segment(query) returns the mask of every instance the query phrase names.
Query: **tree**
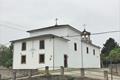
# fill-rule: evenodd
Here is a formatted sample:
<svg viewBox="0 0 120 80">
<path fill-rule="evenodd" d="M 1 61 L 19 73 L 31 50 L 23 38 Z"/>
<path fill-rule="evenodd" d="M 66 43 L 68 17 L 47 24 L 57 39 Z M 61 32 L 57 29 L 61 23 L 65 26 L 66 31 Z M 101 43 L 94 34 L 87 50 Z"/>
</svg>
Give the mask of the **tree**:
<svg viewBox="0 0 120 80">
<path fill-rule="evenodd" d="M 104 46 L 101 51 L 101 54 L 104 54 L 104 56 L 108 56 L 111 50 L 115 49 L 113 48 L 118 48 L 119 46 L 117 42 L 115 42 L 115 40 L 113 38 L 109 38 L 104 45 Z"/>
<path fill-rule="evenodd" d="M 12 52 L 12 45 L 9 46 L 11 47 L 7 47 L 3 45 L 1 45 L 0 48 L 0 66 L 3 66 L 8 68 L 12 66 L 12 55 L 13 57 Z"/>
<path fill-rule="evenodd" d="M 109 59 L 114 63 L 116 63 L 120 62 L 120 48 L 116 48 L 112 50 L 109 55 Z"/>
<path fill-rule="evenodd" d="M 109 63 L 109 58 L 108 57 L 112 49 L 113 51 L 114 48 L 118 48 L 119 46 L 117 42 L 114 42 L 116 41 L 112 38 L 109 38 L 103 46 L 102 50 L 101 51 L 101 59 L 102 65 L 106 66 L 107 67 Z"/>
</svg>

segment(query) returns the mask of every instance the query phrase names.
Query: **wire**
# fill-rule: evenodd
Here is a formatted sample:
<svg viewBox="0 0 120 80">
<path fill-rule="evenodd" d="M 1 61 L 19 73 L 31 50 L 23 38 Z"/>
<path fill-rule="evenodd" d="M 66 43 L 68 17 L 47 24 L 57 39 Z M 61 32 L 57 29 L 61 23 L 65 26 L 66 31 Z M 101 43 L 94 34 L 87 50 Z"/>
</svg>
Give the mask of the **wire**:
<svg viewBox="0 0 120 80">
<path fill-rule="evenodd" d="M 24 29 L 16 28 L 17 27 L 12 27 L 8 25 L 2 24 L 0 24 L 0 26 L 2 26 L 12 29 L 21 31 L 26 32 Z"/>
<path fill-rule="evenodd" d="M 1 23 L 6 22 L 4 23 L 10 25 L 8 24 L 12 25 L 17 26 L 24 28 L 25 27 L 31 28 L 30 27 L 21 25 L 19 24 L 13 23 L 8 21 L 4 21 Z"/>
<path fill-rule="evenodd" d="M 109 32 L 104 32 L 96 33 L 90 34 L 92 35 L 96 35 L 109 33 L 113 33 L 120 32 L 120 31 L 107 31 Z"/>
<path fill-rule="evenodd" d="M 9 42 L 5 43 L 1 45 L 9 45 L 11 43 Z"/>
<path fill-rule="evenodd" d="M 90 34 L 93 35 L 97 35 L 110 33 L 120 32 L 120 31 L 107 31 L 109 32 L 104 32 L 96 33 Z M 74 35 L 72 36 L 61 36 L 62 38 L 67 37 L 71 37 L 82 36 L 80 35 Z M 3 44 L 4 45 L 10 44 L 8 43 L 10 42 Z"/>
<path fill-rule="evenodd" d="M 12 27 L 8 25 L 4 24 L 0 24 L 2 26 L 12 29 L 21 31 L 26 32 L 24 29 L 16 28 L 17 27 Z M 113 33 L 120 32 L 120 31 L 108 31 L 106 32 L 94 33 L 90 34 L 93 35 L 98 35 L 102 34 Z M 74 35 L 70 36 L 60 36 L 63 37 L 71 37 L 82 36 L 80 35 Z M 25 27 L 17 24 L 15 24 L 14 25 L 23 27 Z M 11 22 L 11 24 L 12 24 L 12 23 Z M 5 45 L 5 44 L 4 43 L 4 45 Z"/>
<path fill-rule="evenodd" d="M 1 26 L 8 27 L 8 28 L 17 30 L 27 32 L 23 29 L 17 28 L 16 27 L 12 27 L 8 25 L 2 24 L 0 24 Z M 111 33 L 120 32 L 120 31 L 108 31 L 106 32 L 94 33 L 90 34 L 93 35 L 98 35 L 102 34 Z M 74 35 L 70 36 L 60 36 L 63 37 L 72 37 L 81 36 L 79 35 Z"/>
<path fill-rule="evenodd" d="M 21 31 L 27 32 L 24 29 L 16 28 L 16 27 L 11 27 L 12 26 L 6 25 L 6 24 L 0 24 L 1 25 L 5 26 L 5 27 L 8 27 L 8 28 L 15 29 L 15 30 L 20 30 Z M 106 34 L 106 33 L 115 33 L 115 32 L 120 32 L 120 31 L 108 31 L 108 32 L 93 33 L 91 35 L 100 35 L 100 34 Z M 19 24 L 15 24 L 7 21 L 4 21 L 4 22 L 7 22 L 8 24 L 12 24 L 12 25 L 20 26 L 20 27 L 25 27 L 25 26 L 19 25 Z M 80 35 L 73 35 L 73 36 L 61 36 L 61 37 L 76 37 L 76 36 L 80 36 Z M 26 27 L 27 27 L 27 26 Z"/>
<path fill-rule="evenodd" d="M 102 34 L 113 33 L 120 32 L 120 31 L 108 31 L 106 32 L 94 33 L 90 34 L 93 35 L 98 35 Z M 63 37 L 71 37 L 82 36 L 80 35 L 74 35 L 70 36 L 60 36 Z"/>
</svg>

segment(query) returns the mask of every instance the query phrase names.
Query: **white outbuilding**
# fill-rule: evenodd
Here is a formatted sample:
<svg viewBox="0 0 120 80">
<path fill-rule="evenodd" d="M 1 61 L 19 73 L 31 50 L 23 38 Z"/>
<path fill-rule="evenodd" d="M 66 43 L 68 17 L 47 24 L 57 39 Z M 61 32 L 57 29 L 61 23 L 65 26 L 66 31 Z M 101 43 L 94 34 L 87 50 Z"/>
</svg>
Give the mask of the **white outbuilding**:
<svg viewBox="0 0 120 80">
<path fill-rule="evenodd" d="M 56 26 L 52 26 L 38 29 L 28 31 L 26 31 L 30 33 L 30 37 L 16 40 L 10 41 L 12 42 L 14 47 L 13 52 L 13 69 L 38 69 L 46 67 L 44 66 L 48 66 L 52 69 L 58 68 L 58 67 L 62 66 L 70 68 L 100 68 L 100 47 L 93 44 L 90 38 L 90 32 L 88 32 L 85 30 L 82 32 L 69 25 L 54 25 Z"/>
</svg>

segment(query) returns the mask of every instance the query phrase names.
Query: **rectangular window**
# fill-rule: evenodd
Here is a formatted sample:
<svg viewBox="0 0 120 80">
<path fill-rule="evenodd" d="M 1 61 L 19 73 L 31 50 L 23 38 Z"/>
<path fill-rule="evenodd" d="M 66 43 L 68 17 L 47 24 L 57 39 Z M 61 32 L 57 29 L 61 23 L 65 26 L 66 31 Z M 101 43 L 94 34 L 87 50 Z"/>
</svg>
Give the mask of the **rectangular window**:
<svg viewBox="0 0 120 80">
<path fill-rule="evenodd" d="M 39 57 L 39 63 L 44 63 L 45 62 L 45 58 L 44 54 L 40 54 Z"/>
<path fill-rule="evenodd" d="M 26 42 L 23 42 L 22 45 L 22 51 L 26 50 Z"/>
<path fill-rule="evenodd" d="M 77 51 L 77 43 L 74 43 L 74 50 Z"/>
<path fill-rule="evenodd" d="M 26 55 L 22 55 L 21 58 L 21 64 L 26 64 Z"/>
<path fill-rule="evenodd" d="M 86 47 L 86 52 L 89 53 L 89 49 L 90 48 Z"/>
<path fill-rule="evenodd" d="M 93 49 L 93 55 L 95 55 L 95 49 Z"/>
<path fill-rule="evenodd" d="M 45 49 L 45 41 L 44 40 L 40 40 L 40 43 L 39 48 L 41 49 Z"/>
</svg>

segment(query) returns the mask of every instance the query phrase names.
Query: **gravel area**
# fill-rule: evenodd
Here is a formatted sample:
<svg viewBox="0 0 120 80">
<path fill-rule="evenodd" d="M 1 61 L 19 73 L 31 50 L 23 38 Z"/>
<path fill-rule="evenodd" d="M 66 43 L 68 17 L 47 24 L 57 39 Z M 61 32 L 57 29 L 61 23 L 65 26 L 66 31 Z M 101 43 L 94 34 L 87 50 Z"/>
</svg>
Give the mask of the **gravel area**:
<svg viewBox="0 0 120 80">
<path fill-rule="evenodd" d="M 101 80 L 99 79 L 95 79 L 84 77 L 86 78 L 77 77 L 65 76 L 64 77 L 57 75 L 53 75 L 55 76 L 46 76 L 36 77 L 29 79 L 31 78 L 25 79 L 18 79 L 21 80 Z"/>
</svg>

